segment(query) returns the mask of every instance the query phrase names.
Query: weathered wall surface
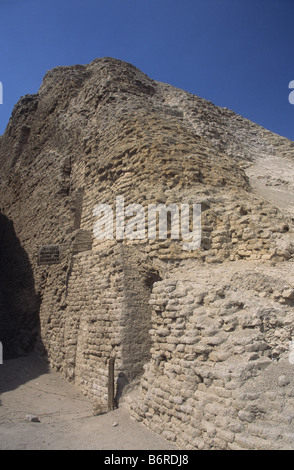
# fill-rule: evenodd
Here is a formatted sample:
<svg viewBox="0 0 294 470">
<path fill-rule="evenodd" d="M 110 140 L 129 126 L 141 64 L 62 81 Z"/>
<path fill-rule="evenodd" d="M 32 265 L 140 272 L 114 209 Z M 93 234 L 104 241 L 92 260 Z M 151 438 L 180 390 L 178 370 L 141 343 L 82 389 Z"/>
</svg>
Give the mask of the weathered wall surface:
<svg viewBox="0 0 294 470">
<path fill-rule="evenodd" d="M 152 359 L 146 366 L 141 382 L 140 393 L 126 398 L 135 417 L 181 447 L 187 445 L 191 448 L 250 449 L 291 448 L 293 440 L 293 391 L 294 371 L 289 362 L 289 348 L 293 335 L 293 308 L 294 302 L 293 275 L 289 277 L 290 284 L 282 277 L 279 269 L 271 267 L 265 275 L 259 265 L 253 264 L 248 271 L 246 264 L 238 262 L 229 266 L 225 264 L 216 270 L 204 268 L 193 274 L 187 272 L 155 284 L 150 301 L 153 308 L 151 336 L 152 340 Z"/>
<path fill-rule="evenodd" d="M 114 357 L 118 396 L 124 391 L 124 404 L 131 400 L 132 415 L 181 446 L 195 448 L 288 447 L 293 436 L 291 389 L 293 366 L 287 358 L 293 331 L 293 222 L 291 213 L 259 191 L 260 186 L 250 184 L 256 167 L 266 185 L 266 167 L 261 171 L 263 158 L 285 164 L 289 175 L 293 169 L 294 144 L 225 109 L 165 84 L 153 81 L 133 66 L 110 58 L 104 58 L 83 66 L 59 67 L 47 73 L 38 94 L 22 98 L 16 106 L 4 135 L 0 139 L 0 174 L 1 212 L 6 221 L 13 221 L 13 237 L 25 261 L 30 276 L 20 275 L 29 280 L 30 287 L 17 285 L 14 262 L 5 258 L 10 237 L 1 246 L 1 262 L 11 274 L 9 287 L 4 274 L 0 279 L 0 329 L 7 332 L 7 325 L 25 325 L 24 330 L 30 329 L 31 319 L 35 319 L 34 333 L 25 344 L 22 328 L 17 328 L 17 355 L 30 349 L 37 335 L 36 350 L 46 355 L 51 366 L 73 381 L 103 409 L 107 406 L 108 360 Z M 125 204 L 141 204 L 147 214 L 148 204 L 201 204 L 202 247 L 193 251 L 183 251 L 182 240 L 157 239 L 118 240 L 97 240 L 93 235 L 95 220 L 93 209 L 103 202 L 114 207 L 117 196 L 123 196 Z M 39 245 L 59 245 L 62 249 L 61 263 L 50 266 L 38 265 L 37 254 Z M 26 308 L 9 310 L 7 298 L 18 292 L 18 303 Z M 287 197 L 292 197 L 291 184 L 277 179 L 278 190 L 287 186 Z M 11 335 L 4 333 L 4 350 L 11 347 Z M 274 431 L 269 430 L 269 422 L 275 422 Z M 0 219 L 0 237 L 4 234 Z"/>
<path fill-rule="evenodd" d="M 136 255 L 130 248 L 119 245 L 109 246 L 94 252 L 84 252 L 74 257 L 67 292 L 67 306 L 64 313 L 64 321 L 61 329 L 63 333 L 63 354 L 62 371 L 69 380 L 73 380 L 90 396 L 105 409 L 107 405 L 108 364 L 110 357 L 115 359 L 115 376 L 117 382 L 118 374 L 124 377 L 126 383 L 141 376 L 143 372 L 143 367 L 150 358 L 151 340 L 149 333 L 151 326 L 151 308 L 148 304 L 150 296 L 150 289 L 145 282 L 149 278 L 138 267 Z M 44 331 L 43 336 L 48 335 Z"/>
<path fill-rule="evenodd" d="M 0 213 L 0 310 L 1 314 L 0 319 L 0 342 L 5 345 L 4 352 L 4 360 L 16 357 L 24 352 L 28 352 L 34 347 L 39 331 L 39 312 L 40 300 L 37 295 L 34 288 L 34 276 L 26 253 L 21 246 L 15 233 L 13 223 L 7 217 Z"/>
</svg>

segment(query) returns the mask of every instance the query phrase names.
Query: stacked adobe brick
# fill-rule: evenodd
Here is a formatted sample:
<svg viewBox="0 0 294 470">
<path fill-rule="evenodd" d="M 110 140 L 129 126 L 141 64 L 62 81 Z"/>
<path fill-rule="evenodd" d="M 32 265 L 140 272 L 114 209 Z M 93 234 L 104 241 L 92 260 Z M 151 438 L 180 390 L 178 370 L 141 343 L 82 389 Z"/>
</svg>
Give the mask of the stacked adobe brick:
<svg viewBox="0 0 294 470">
<path fill-rule="evenodd" d="M 153 80 L 131 65 L 111 58 L 103 58 L 86 65 L 57 68 L 47 73 L 37 94 L 22 98 L 16 106 L 6 130 L 0 141 L 1 174 L 0 178 L 1 210 L 8 221 L 13 221 L 16 243 L 20 246 L 32 279 L 31 288 L 22 288 L 12 275 L 10 290 L 18 293 L 11 317 L 19 320 L 14 323 L 19 339 L 24 333 L 18 324 L 35 315 L 34 334 L 25 342 L 19 341 L 18 354 L 30 347 L 38 334 L 37 350 L 45 353 L 51 366 L 73 381 L 103 409 L 107 403 L 108 360 L 115 357 L 115 380 L 122 378 L 131 385 L 141 380 L 134 394 L 132 414 L 166 437 L 193 448 L 251 447 L 252 436 L 281 447 L 288 445 L 289 439 L 262 430 L 272 418 L 277 424 L 278 435 L 291 433 L 291 416 L 285 401 L 290 403 L 291 365 L 286 357 L 293 326 L 293 231 L 291 217 L 253 191 L 245 171 L 260 157 L 286 159 L 290 166 L 293 159 L 293 142 L 272 133 L 224 108 L 219 108 L 198 97 Z M 114 208 L 117 196 L 124 196 L 125 206 L 139 203 L 147 214 L 149 204 L 202 204 L 202 243 L 198 250 L 183 250 L 182 240 L 141 238 L 136 240 L 98 240 L 92 235 L 95 222 L 93 211 L 98 204 L 107 204 Z M 288 370 L 277 377 L 283 412 L 280 425 L 268 398 L 261 412 L 260 399 L 241 391 L 261 380 L 264 393 L 271 393 L 266 388 L 267 370 L 274 378 L 277 363 Z M 61 247 L 61 263 L 49 266 L 38 265 L 38 246 L 57 245 Z M 262 290 L 256 295 L 246 280 L 252 269 L 256 270 Z M 226 290 L 221 282 L 233 268 L 236 272 L 228 281 Z M 275 281 L 276 276 L 285 277 L 285 284 L 276 290 Z M 9 260 L 3 266 L 3 277 L 13 271 Z M 7 322 L 7 310 L 1 317 L 2 330 Z M 8 288 L 2 280 L 0 292 Z M 238 277 L 238 269 L 245 275 Z"/>
</svg>

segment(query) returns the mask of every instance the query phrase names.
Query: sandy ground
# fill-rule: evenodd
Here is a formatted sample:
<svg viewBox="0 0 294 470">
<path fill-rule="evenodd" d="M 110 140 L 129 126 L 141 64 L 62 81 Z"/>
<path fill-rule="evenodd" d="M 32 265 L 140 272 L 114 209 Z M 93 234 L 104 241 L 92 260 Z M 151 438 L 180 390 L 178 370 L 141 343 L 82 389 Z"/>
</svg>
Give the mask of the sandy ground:
<svg viewBox="0 0 294 470">
<path fill-rule="evenodd" d="M 278 208 L 285 214 L 294 217 L 294 159 L 278 156 L 273 156 L 263 157 L 257 159 L 253 165 L 246 169 L 246 173 L 250 180 L 250 183 L 254 191 L 257 195 L 271 203 Z"/>
<path fill-rule="evenodd" d="M 0 367 L 0 450 L 61 450 L 168 450 L 177 449 L 168 442 L 144 426 L 130 419 L 126 411 L 122 408 L 97 416 L 93 416 L 93 404 L 73 385 L 63 380 L 59 373 L 48 370 L 46 364 L 35 355 L 6 361 Z M 40 422 L 26 422 L 26 415 L 35 415 L 39 417 Z M 113 427 L 115 421 L 118 425 Z"/>
</svg>

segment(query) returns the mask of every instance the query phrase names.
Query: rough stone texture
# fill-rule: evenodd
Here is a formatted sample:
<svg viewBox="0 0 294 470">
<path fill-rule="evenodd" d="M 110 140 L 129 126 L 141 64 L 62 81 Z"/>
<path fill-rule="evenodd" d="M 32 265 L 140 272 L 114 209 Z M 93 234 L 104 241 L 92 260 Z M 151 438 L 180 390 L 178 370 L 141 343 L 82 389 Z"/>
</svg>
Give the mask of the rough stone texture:
<svg viewBox="0 0 294 470">
<path fill-rule="evenodd" d="M 133 415 L 155 429 L 165 430 L 166 437 L 182 447 L 205 449 L 213 448 L 218 449 L 267 449 L 291 448 L 293 443 L 293 423 L 294 395 L 293 391 L 294 369 L 290 366 L 288 358 L 293 329 L 293 301 L 288 302 L 289 285 L 293 285 L 293 280 L 285 266 L 268 268 L 266 276 L 260 264 L 237 261 L 229 266 L 225 264 L 218 268 L 218 279 L 210 267 L 203 267 L 196 280 L 191 274 L 177 271 L 177 276 L 155 284 L 150 301 L 153 307 L 151 336 L 152 340 L 151 360 L 145 367 L 145 371 L 140 383 L 140 393 L 132 392 L 125 400 L 130 403 Z"/>
<path fill-rule="evenodd" d="M 0 279 L 1 339 L 6 357 L 12 357 L 34 348 L 47 356 L 49 364 L 91 396 L 100 412 L 107 408 L 108 360 L 115 357 L 116 400 L 130 409 L 131 415 L 183 449 L 290 448 L 293 441 L 293 362 L 290 357 L 293 334 L 294 278 L 293 209 L 294 143 L 272 133 L 232 112 L 169 85 L 153 81 L 133 66 L 108 57 L 84 65 L 57 68 L 47 73 L 37 94 L 23 97 L 16 105 L 4 135 L 0 138 L 1 190 L 0 219 Z M 146 212 L 148 204 L 199 203 L 202 209 L 202 240 L 200 250 L 183 251 L 181 239 L 98 240 L 93 237 L 94 207 L 99 203 L 114 204 L 116 196 L 124 196 L 125 204 L 141 204 Z M 38 246 L 55 244 L 62 246 L 62 263 L 49 266 L 37 265 Z"/>
</svg>

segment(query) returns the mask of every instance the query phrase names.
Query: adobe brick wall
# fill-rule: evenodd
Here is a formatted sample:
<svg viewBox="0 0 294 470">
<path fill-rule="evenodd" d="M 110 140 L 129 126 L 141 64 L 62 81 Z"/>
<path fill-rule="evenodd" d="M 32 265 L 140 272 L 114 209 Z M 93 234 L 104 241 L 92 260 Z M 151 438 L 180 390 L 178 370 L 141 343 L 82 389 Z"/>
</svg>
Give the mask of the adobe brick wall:
<svg viewBox="0 0 294 470">
<path fill-rule="evenodd" d="M 83 66 L 59 67 L 47 73 L 37 94 L 24 96 L 15 107 L 5 133 L 0 139 L 0 174 L 1 212 L 7 223 L 13 223 L 13 237 L 28 268 L 26 275 L 19 271 L 13 258 L 7 259 L 2 245 L 1 258 L 2 274 L 0 278 L 1 332 L 13 323 L 18 346 L 13 352 L 20 355 L 35 346 L 38 352 L 45 354 L 50 365 L 76 384 L 103 410 L 107 404 L 108 360 L 115 357 L 115 379 L 123 395 L 121 402 L 130 407 L 133 416 L 184 448 L 288 448 L 293 438 L 292 403 L 293 366 L 289 360 L 289 346 L 293 333 L 293 225 L 291 205 L 285 210 L 259 193 L 247 175 L 254 173 L 258 161 L 260 180 L 291 197 L 294 144 L 227 110 L 169 85 L 156 82 L 131 65 L 106 57 Z M 95 207 L 103 202 L 114 206 L 117 196 L 124 196 L 125 204 L 141 204 L 147 214 L 148 204 L 202 204 L 202 240 L 200 250 L 188 251 L 182 250 L 182 240 L 96 240 L 93 234 Z M 38 266 L 37 253 L 40 245 L 59 245 L 62 249 L 61 264 Z M 277 160 L 290 169 L 286 180 L 267 176 L 267 165 Z M 17 294 L 8 314 L 4 291 Z M 36 321 L 28 343 L 25 338 L 33 317 Z M 15 270 L 29 285 L 19 286 Z M 10 278 L 9 290 L 5 279 Z"/>
</svg>

